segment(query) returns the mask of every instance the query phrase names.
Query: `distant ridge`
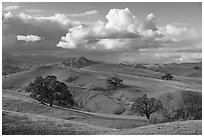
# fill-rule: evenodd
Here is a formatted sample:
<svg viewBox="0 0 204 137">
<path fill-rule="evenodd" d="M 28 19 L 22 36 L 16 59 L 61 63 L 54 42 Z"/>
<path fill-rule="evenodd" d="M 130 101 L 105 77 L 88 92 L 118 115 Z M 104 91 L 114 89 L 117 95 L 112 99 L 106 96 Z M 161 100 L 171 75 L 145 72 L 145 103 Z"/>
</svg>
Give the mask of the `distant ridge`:
<svg viewBox="0 0 204 137">
<path fill-rule="evenodd" d="M 55 63 L 60 62 L 64 60 L 64 58 L 61 58 L 48 55 L 26 55 L 14 56 L 8 53 L 3 53 L 2 56 L 2 74 L 5 75 L 12 74 L 14 73 L 23 71 L 29 69 L 31 66 L 36 65 L 52 63 Z"/>
<path fill-rule="evenodd" d="M 98 61 L 96 61 L 90 60 L 84 57 L 71 57 L 62 62 L 62 66 L 63 65 L 76 68 L 80 68 L 92 65 L 103 63 L 104 62 Z"/>
</svg>

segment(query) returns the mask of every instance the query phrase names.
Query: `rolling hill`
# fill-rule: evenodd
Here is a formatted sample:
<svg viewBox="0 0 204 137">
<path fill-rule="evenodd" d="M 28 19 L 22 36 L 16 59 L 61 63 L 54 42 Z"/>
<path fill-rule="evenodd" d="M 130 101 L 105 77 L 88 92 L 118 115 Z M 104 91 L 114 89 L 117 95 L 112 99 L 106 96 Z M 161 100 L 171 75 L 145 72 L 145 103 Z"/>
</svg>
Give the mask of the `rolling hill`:
<svg viewBox="0 0 204 137">
<path fill-rule="evenodd" d="M 47 55 L 28 55 L 14 56 L 10 54 L 6 53 L 2 54 L 2 74 L 5 75 L 11 74 L 19 72 L 30 69 L 33 65 L 34 66 L 41 64 L 46 64 L 59 62 L 65 60 L 62 58 L 60 58 Z"/>
<path fill-rule="evenodd" d="M 199 94 L 201 97 L 201 85 L 179 81 L 169 81 L 157 79 L 153 78 L 161 74 L 150 70 L 142 70 L 130 68 L 113 64 L 109 64 L 101 63 L 103 64 L 91 65 L 80 69 L 76 68 L 69 67 L 65 67 L 53 65 L 44 65 L 35 67 L 30 70 L 18 73 L 14 75 L 3 78 L 3 88 L 16 91 L 22 91 L 35 77 L 40 76 L 46 77 L 48 75 L 55 75 L 59 80 L 64 82 L 68 85 L 69 89 L 74 96 L 74 99 L 80 104 L 81 104 L 83 109 L 87 111 L 104 113 L 113 114 L 125 114 L 128 110 L 132 99 L 139 97 L 146 93 L 148 96 L 160 99 L 166 106 L 175 108 L 176 109 L 181 107 L 184 105 L 182 96 L 184 92 L 191 94 Z M 122 79 L 123 79 L 125 86 L 124 88 L 120 88 L 116 90 L 107 90 L 105 79 L 113 73 Z M 182 104 L 178 107 L 172 107 L 176 104 Z M 201 99 L 196 100 L 200 101 Z M 174 103 L 167 103 L 172 102 Z M 171 98 L 168 97 L 171 96 Z"/>
<path fill-rule="evenodd" d="M 189 130 L 186 133 L 200 134 L 200 129 L 197 131 L 189 129 L 192 126 L 184 127 L 184 122 L 181 122 L 182 131 L 176 129 L 174 133 L 171 127 L 177 127 L 177 124 L 165 125 L 161 129 L 162 131 L 155 129 L 162 126 L 158 125 L 148 127 L 150 132 L 146 132 L 141 126 L 144 126 L 148 124 L 144 119 L 144 117 L 139 117 L 130 109 L 131 107 L 132 100 L 145 94 L 149 97 L 153 97 L 161 101 L 165 108 L 176 111 L 176 110 L 193 105 L 202 106 L 202 79 L 199 77 L 192 77 L 186 76 L 187 71 L 174 73 L 174 80 L 161 80 L 160 78 L 164 71 L 156 71 L 147 67 L 141 67 L 137 68 L 126 66 L 119 64 L 114 64 L 99 62 L 95 62 L 82 57 L 68 59 L 67 64 L 64 62 L 60 62 L 52 64 L 45 64 L 33 66 L 31 69 L 10 75 L 2 78 L 3 96 L 3 109 L 5 110 L 4 117 L 8 125 L 12 123 L 8 121 L 16 117 L 15 126 L 22 126 L 27 131 L 33 132 L 30 128 L 35 128 L 33 125 L 39 125 L 43 123 L 39 120 L 41 116 L 46 116 L 41 118 L 50 122 L 47 123 L 55 123 L 58 121 L 62 121 L 62 123 L 56 131 L 54 125 L 50 130 L 46 128 L 46 124 L 41 127 L 45 129 L 45 134 L 53 134 L 54 130 L 57 134 L 59 129 L 64 134 L 75 134 L 79 133 L 90 134 L 157 134 L 164 134 L 165 130 L 167 134 L 179 134 L 184 133 L 184 130 Z M 67 83 L 68 89 L 72 94 L 73 98 L 76 103 L 75 109 L 62 110 L 58 108 L 48 108 L 35 102 L 29 97 L 29 93 L 24 92 L 25 87 L 38 76 L 45 77 L 49 75 L 55 75 L 59 80 Z M 108 90 L 106 83 L 106 78 L 113 75 L 115 75 L 123 80 L 124 86 L 113 90 Z M 63 127 L 67 127 L 67 122 L 72 127 L 77 126 L 69 121 L 79 122 L 83 124 L 98 126 L 95 130 L 91 127 L 87 130 L 84 131 L 84 125 L 80 129 L 67 131 L 63 130 Z M 196 70 L 200 75 L 200 71 L 191 67 L 195 65 L 186 64 L 182 67 L 188 67 L 188 74 L 190 74 L 192 69 L 192 75 Z M 29 123 L 32 126 L 27 127 L 17 123 L 19 122 L 23 124 L 23 120 L 27 119 L 28 123 L 24 123 L 25 125 Z M 13 129 L 17 133 L 24 133 L 21 130 Z M 30 114 L 35 114 L 31 117 L 35 117 L 36 121 L 32 121 Z M 42 133 L 41 129 L 36 128 L 38 134 Z M 119 131 L 115 131 L 115 129 L 122 129 Z M 5 133 L 11 133 L 13 132 L 5 131 Z M 5 123 L 4 127 L 9 128 Z M 168 66 L 164 69 L 170 69 Z M 101 129 L 101 127 L 110 129 Z M 57 119 L 52 120 L 53 117 Z"/>
<path fill-rule="evenodd" d="M 175 122 L 160 124 L 153 125 L 141 127 L 130 129 L 122 130 L 114 132 L 109 132 L 104 134 L 121 135 L 201 135 L 202 133 L 202 121 L 200 120 L 191 120 L 189 121 L 183 121 Z"/>
<path fill-rule="evenodd" d="M 63 65 L 75 68 L 80 68 L 88 66 L 103 63 L 100 61 L 96 61 L 90 60 L 84 57 L 71 57 L 67 59 L 61 63 Z"/>
</svg>

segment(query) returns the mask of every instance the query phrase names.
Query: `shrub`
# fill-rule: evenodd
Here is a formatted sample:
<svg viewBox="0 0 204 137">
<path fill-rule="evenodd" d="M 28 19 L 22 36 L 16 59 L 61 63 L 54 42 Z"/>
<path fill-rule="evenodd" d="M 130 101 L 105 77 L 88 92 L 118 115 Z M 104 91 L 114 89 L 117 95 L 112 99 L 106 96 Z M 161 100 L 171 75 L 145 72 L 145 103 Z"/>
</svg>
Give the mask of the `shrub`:
<svg viewBox="0 0 204 137">
<path fill-rule="evenodd" d="M 195 66 L 195 67 L 193 68 L 197 70 L 201 68 L 199 66 Z"/>
<path fill-rule="evenodd" d="M 191 106 L 186 106 L 179 109 L 175 111 L 174 121 L 175 120 L 201 120 L 202 118 L 202 106 L 200 105 L 189 105 Z"/>
</svg>

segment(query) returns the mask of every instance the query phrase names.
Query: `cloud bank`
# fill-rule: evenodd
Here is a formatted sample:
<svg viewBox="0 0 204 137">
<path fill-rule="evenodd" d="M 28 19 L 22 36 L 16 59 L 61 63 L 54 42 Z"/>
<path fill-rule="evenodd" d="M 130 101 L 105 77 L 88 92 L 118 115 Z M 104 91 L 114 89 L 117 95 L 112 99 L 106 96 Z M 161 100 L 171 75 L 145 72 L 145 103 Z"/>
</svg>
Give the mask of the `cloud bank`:
<svg viewBox="0 0 204 137">
<path fill-rule="evenodd" d="M 8 11 L 15 10 L 21 7 L 17 5 L 11 5 L 13 6 L 8 6 L 3 9 L 3 10 Z"/>
<path fill-rule="evenodd" d="M 69 20 L 66 15 L 62 14 L 56 14 L 52 16 L 42 16 L 34 17 L 36 16 L 31 16 L 22 12 L 23 13 L 17 14 L 12 14 L 11 12 L 7 12 L 7 13 L 3 15 L 2 26 L 2 41 L 3 49 L 10 50 L 18 50 L 20 51 L 25 49 L 27 50 L 34 50 L 34 49 L 38 50 L 42 50 L 42 49 L 46 50 L 53 49 L 57 49 L 56 45 L 61 37 L 66 34 L 67 30 L 72 27 L 75 26 L 79 25 L 80 22 L 74 21 Z M 37 46 L 35 42 L 27 42 L 22 44 L 17 38 L 18 35 L 26 36 L 31 34 L 44 37 L 37 44 Z M 34 46 L 29 46 L 29 49 L 27 49 L 28 45 L 36 45 Z"/>
<path fill-rule="evenodd" d="M 123 9 L 110 9 L 110 10 L 105 17 L 105 19 L 93 21 L 88 23 L 84 23 L 76 20 L 71 20 L 69 16 L 84 17 L 91 15 L 95 15 L 99 12 L 94 10 L 83 13 L 75 14 L 62 14 L 58 13 L 52 16 L 40 16 L 36 17 L 23 13 L 15 15 L 10 12 L 3 15 L 2 36 L 3 50 L 4 48 L 17 49 L 24 49 L 28 47 L 25 45 L 36 45 L 34 46 L 28 46 L 31 49 L 59 50 L 57 49 L 73 51 L 74 50 L 80 53 L 84 51 L 97 51 L 106 53 L 110 52 L 116 54 L 119 61 L 127 60 L 132 61 L 147 60 L 150 58 L 156 62 L 162 60 L 181 61 L 197 60 L 201 59 L 202 47 L 202 41 L 201 37 L 197 35 L 196 31 L 188 25 L 181 23 L 170 23 L 163 26 L 160 26 L 157 21 L 157 17 L 153 13 L 149 13 L 144 20 L 140 20 L 127 8 Z M 19 43 L 19 40 L 32 41 L 30 42 Z M 42 40 L 39 36 L 43 36 Z M 38 41 L 37 44 L 33 41 Z"/>
<path fill-rule="evenodd" d="M 152 13 L 148 15 L 145 21 L 143 21 L 143 22 L 136 18 L 128 8 L 124 8 L 126 9 L 111 9 L 107 15 L 106 16 L 107 22 L 101 21 L 100 20 L 90 25 L 83 25 L 72 28 L 70 28 L 68 33 L 64 36 L 60 39 L 62 40 L 56 46 L 66 48 L 81 47 L 84 45 L 89 44 L 89 42 L 94 40 L 99 42 L 97 43 L 105 47 L 103 48 L 105 49 L 109 49 L 122 48 L 122 45 L 117 42 L 120 41 L 125 41 L 121 39 L 133 39 L 144 37 L 149 38 L 161 38 L 162 35 L 158 32 L 157 33 L 156 18 Z M 115 46 L 116 42 L 119 46 Z M 127 44 L 128 40 L 126 40 L 125 44 L 126 42 Z"/>
</svg>

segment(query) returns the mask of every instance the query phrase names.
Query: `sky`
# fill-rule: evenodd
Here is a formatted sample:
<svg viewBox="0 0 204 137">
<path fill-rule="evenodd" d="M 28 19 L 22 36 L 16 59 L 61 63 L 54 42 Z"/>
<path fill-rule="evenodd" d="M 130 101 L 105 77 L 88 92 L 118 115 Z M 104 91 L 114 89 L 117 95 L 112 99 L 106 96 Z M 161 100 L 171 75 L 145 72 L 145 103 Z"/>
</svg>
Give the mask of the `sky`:
<svg viewBox="0 0 204 137">
<path fill-rule="evenodd" d="M 109 62 L 124 62 L 124 61 L 140 63 L 168 63 L 177 62 L 175 63 L 198 61 L 202 61 L 202 4 L 197 2 L 189 2 L 183 3 L 174 2 L 170 3 L 166 2 L 147 2 L 143 3 L 139 2 L 125 2 L 119 3 L 115 2 L 93 3 L 88 2 L 84 3 L 77 2 L 67 3 L 58 2 L 52 3 L 45 2 L 31 3 L 33 2 L 23 3 L 2 3 L 2 52 L 18 55 L 26 54 L 31 55 L 49 55 L 67 58 L 73 56 L 84 56 L 91 59 L 97 60 L 101 60 Z"/>
</svg>

